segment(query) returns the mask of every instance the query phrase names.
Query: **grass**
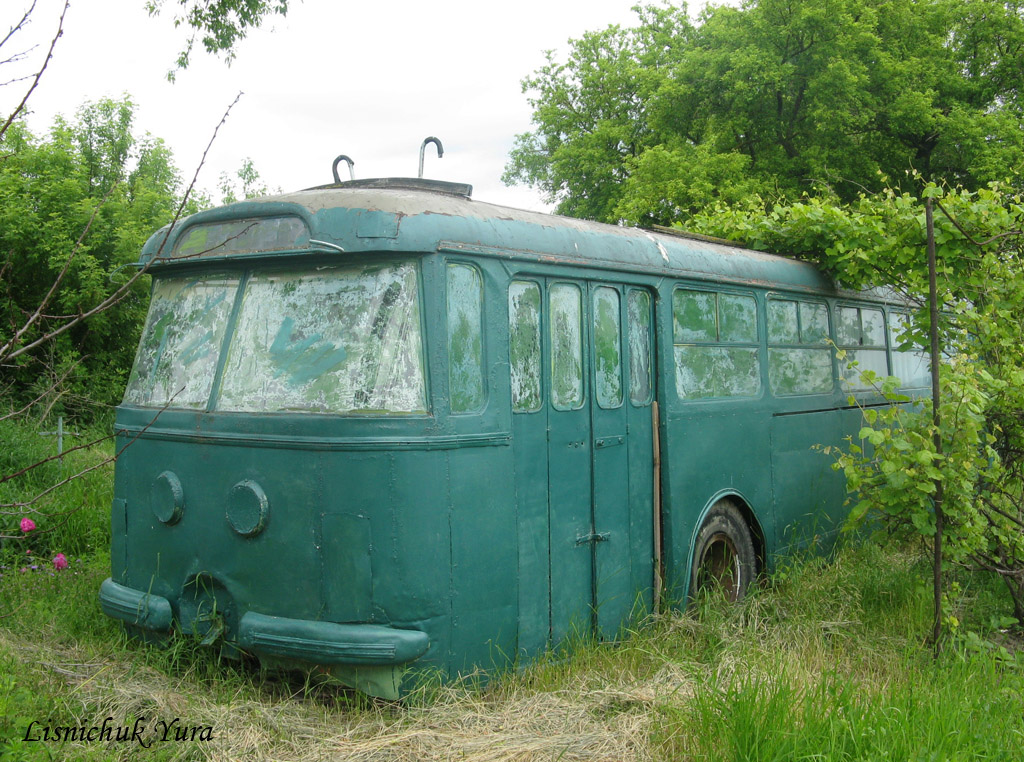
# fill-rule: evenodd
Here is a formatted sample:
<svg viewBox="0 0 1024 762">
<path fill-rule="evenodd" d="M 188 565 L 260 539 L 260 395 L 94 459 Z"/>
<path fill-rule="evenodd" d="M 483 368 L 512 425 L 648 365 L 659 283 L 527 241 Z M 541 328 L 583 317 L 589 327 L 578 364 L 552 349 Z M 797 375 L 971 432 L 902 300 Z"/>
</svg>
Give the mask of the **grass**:
<svg viewBox="0 0 1024 762">
<path fill-rule="evenodd" d="M 1012 633 L 1005 630 L 1010 603 L 1000 582 L 961 571 L 953 573 L 962 590 L 957 611 L 964 633 L 952 638 L 937 660 L 924 642 L 931 620 L 928 562 L 911 552 L 863 545 L 846 548 L 832 561 L 811 557 L 793 560 L 738 606 L 704 601 L 691 610 L 638 623 L 618 644 L 577 643 L 569 657 L 552 654 L 518 672 L 499 675 L 482 688 L 472 678 L 455 685 L 427 684 L 402 704 L 371 699 L 309 676 L 263 672 L 254 665 L 219 659 L 216 652 L 179 637 L 162 649 L 132 641 L 98 609 L 97 588 L 108 572 L 104 538 L 110 472 L 54 496 L 46 511 L 76 506 L 87 541 L 60 530 L 7 543 L 0 553 L 0 758 L 110 760 L 192 760 L 283 759 L 292 760 L 676 760 L 1016 760 L 1024 746 L 1024 658 Z M 99 726 L 107 716 L 115 726 L 144 725 L 146 750 L 136 742 L 25 742 L 27 729 Z M 72 549 L 69 568 L 58 572 L 47 561 L 57 547 Z M 104 457 L 102 447 L 82 459 Z"/>
</svg>

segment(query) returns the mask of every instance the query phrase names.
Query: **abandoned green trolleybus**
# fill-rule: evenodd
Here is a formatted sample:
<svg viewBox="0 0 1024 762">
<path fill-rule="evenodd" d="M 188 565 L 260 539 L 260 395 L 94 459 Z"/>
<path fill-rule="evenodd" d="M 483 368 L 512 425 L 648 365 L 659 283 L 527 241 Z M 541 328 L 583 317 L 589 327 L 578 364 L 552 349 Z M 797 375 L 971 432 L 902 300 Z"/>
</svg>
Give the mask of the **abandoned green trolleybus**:
<svg viewBox="0 0 1024 762">
<path fill-rule="evenodd" d="M 394 697 L 420 672 L 446 676 L 521 663 L 576 634 L 611 640 L 631 617 L 654 608 L 661 584 L 675 602 L 709 578 L 735 598 L 774 557 L 812 538 L 827 542 L 843 515 L 844 483 L 814 444 L 835 444 L 860 425 L 849 395 L 871 396 L 836 357 L 832 342 L 865 368 L 923 386 L 928 370 L 920 354 L 894 352 L 906 315 L 885 301 L 840 292 L 812 265 L 707 241 L 509 209 L 471 200 L 469 186 L 422 180 L 350 181 L 202 212 L 152 236 L 140 256 L 153 276 L 151 307 L 116 426 L 120 449 L 112 510 L 111 576 L 99 591 L 103 609 L 141 635 L 181 630 L 276 664 L 319 666 L 368 694 Z"/>
</svg>

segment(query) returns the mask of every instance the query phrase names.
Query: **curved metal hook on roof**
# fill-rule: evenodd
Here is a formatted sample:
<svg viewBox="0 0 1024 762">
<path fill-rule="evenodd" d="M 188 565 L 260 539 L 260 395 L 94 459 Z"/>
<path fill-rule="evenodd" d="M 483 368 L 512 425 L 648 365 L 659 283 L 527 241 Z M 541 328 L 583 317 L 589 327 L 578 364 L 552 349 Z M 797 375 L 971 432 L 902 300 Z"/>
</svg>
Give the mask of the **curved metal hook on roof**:
<svg viewBox="0 0 1024 762">
<path fill-rule="evenodd" d="M 338 171 L 338 165 L 344 160 L 348 165 L 350 180 L 354 180 L 354 161 L 346 155 L 340 155 L 333 161 L 332 170 L 335 183 L 340 183 L 341 181 Z"/>
<path fill-rule="evenodd" d="M 419 172 L 418 177 L 423 178 L 424 160 L 425 151 L 427 144 L 432 143 L 436 145 L 439 159 L 443 157 L 443 147 L 441 141 L 436 137 L 431 136 L 424 139 L 420 147 L 419 160 Z"/>
</svg>

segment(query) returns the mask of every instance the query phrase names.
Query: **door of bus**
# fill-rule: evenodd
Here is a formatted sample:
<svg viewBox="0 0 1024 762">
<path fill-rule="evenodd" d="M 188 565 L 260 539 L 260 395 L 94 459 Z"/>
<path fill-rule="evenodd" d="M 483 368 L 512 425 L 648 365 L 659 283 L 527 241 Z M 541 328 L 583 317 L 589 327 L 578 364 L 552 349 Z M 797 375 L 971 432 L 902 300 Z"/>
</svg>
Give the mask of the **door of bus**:
<svg viewBox="0 0 1024 762">
<path fill-rule="evenodd" d="M 517 468 L 536 476 L 520 493 L 520 519 L 538 529 L 542 499 L 547 533 L 547 630 L 552 642 L 559 643 L 573 634 L 612 639 L 637 602 L 636 593 L 643 590 L 641 603 L 649 607 L 653 572 L 653 488 L 651 402 L 653 397 L 652 300 L 649 291 L 615 284 L 551 279 L 545 282 L 513 282 L 510 292 L 510 356 L 513 380 L 513 423 Z M 532 415 L 517 415 L 517 386 L 523 383 L 517 346 L 525 346 L 524 334 L 518 333 L 523 300 L 528 294 L 538 307 L 537 344 L 543 345 L 543 381 L 536 388 L 545 399 L 532 403 Z M 541 614 L 536 605 L 538 586 L 522 573 L 521 616 L 538 624 Z M 521 563 L 540 572 L 537 536 L 520 529 Z M 547 456 L 544 469 L 528 463 L 545 449 Z M 539 645 L 528 636 L 519 643 L 528 653 Z"/>
</svg>

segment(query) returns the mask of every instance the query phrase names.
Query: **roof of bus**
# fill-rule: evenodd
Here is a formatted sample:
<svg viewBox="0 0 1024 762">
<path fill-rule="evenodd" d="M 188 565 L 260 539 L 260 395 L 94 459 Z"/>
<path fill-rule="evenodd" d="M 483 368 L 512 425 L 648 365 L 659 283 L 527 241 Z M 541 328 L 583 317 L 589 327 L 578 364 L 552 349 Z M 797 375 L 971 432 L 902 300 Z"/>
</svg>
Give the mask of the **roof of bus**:
<svg viewBox="0 0 1024 762">
<path fill-rule="evenodd" d="M 812 264 L 731 245 L 517 209 L 473 200 L 449 189 L 460 185 L 399 180 L 357 181 L 245 201 L 199 213 L 180 221 L 168 237 L 166 228 L 150 238 L 142 252 L 141 262 L 150 261 L 162 247 L 172 251 L 181 234 L 197 225 L 266 217 L 302 217 L 309 229 L 310 243 L 351 252 L 448 252 L 605 269 L 624 270 L 704 280 L 835 293 L 834 283 Z"/>
</svg>

